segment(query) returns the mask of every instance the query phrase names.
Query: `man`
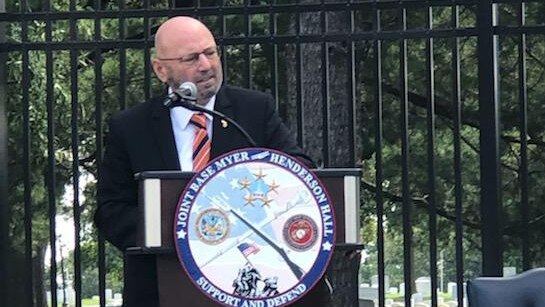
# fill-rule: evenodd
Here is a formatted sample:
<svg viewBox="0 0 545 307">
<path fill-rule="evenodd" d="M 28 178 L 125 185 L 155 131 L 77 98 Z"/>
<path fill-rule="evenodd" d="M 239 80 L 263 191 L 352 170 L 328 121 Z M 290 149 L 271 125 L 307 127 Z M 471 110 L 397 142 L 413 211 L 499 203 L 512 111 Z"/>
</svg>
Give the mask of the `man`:
<svg viewBox="0 0 545 307">
<path fill-rule="evenodd" d="M 135 173 L 152 170 L 176 170 L 189 171 L 196 170 L 193 159 L 193 143 L 196 139 L 193 121 L 194 112 L 180 107 L 169 109 L 162 104 L 163 97 L 158 97 L 129 109 L 115 116 L 111 121 L 98 187 L 98 208 L 95 214 L 96 226 L 104 237 L 122 251 L 136 244 L 137 220 L 137 184 L 133 178 Z M 308 165 L 312 166 L 310 159 L 302 153 L 275 111 L 272 97 L 259 92 L 223 85 L 223 75 L 218 49 L 212 34 L 201 21 L 188 17 L 173 17 L 160 26 L 155 37 L 156 55 L 152 63 L 157 77 L 169 87 L 169 91 L 176 89 L 185 81 L 196 83 L 198 93 L 197 104 L 221 112 L 234 119 L 248 131 L 259 147 L 274 148 L 299 158 Z M 154 256 L 125 256 L 124 268 L 125 272 L 124 305 L 129 307 L 138 306 L 159 306 Z M 203 120 L 206 131 L 204 139 L 211 139 L 211 144 L 204 151 L 207 160 L 232 150 L 250 146 L 247 140 L 231 125 L 222 124 L 220 120 L 207 116 Z"/>
</svg>

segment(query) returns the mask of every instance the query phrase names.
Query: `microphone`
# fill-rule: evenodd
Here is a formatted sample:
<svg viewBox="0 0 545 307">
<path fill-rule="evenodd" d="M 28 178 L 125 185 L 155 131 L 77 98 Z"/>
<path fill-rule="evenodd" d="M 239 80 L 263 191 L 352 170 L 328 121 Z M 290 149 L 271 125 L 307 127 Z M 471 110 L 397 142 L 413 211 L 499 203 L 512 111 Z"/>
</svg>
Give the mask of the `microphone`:
<svg viewBox="0 0 545 307">
<path fill-rule="evenodd" d="M 174 107 L 176 102 L 183 101 L 188 101 L 194 104 L 197 99 L 197 89 L 195 84 L 188 81 L 181 84 L 178 89 L 173 90 L 163 101 L 163 105 L 167 107 Z"/>
<path fill-rule="evenodd" d="M 197 96 L 197 89 L 195 84 L 191 82 L 187 81 L 187 82 L 182 83 L 178 89 L 174 90 L 167 96 L 163 102 L 163 105 L 168 108 L 171 108 L 180 106 L 190 110 L 199 112 L 206 113 L 214 117 L 215 116 L 232 124 L 246 139 L 250 143 L 252 147 L 257 147 L 256 143 L 253 139 L 239 124 L 229 117 L 220 112 L 214 110 L 210 110 L 196 104 Z"/>
</svg>

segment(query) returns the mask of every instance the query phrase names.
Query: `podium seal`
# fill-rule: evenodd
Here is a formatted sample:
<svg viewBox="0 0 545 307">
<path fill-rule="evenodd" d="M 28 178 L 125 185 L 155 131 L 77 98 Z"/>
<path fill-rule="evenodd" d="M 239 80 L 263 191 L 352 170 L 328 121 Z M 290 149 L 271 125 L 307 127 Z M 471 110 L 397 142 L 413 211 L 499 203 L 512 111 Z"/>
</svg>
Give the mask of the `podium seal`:
<svg viewBox="0 0 545 307">
<path fill-rule="evenodd" d="M 179 260 L 190 279 L 200 291 L 212 300 L 225 306 L 247 306 L 270 307 L 292 304 L 303 297 L 320 280 L 326 269 L 333 252 L 335 232 L 333 205 L 322 183 L 306 166 L 294 158 L 274 150 L 257 148 L 232 151 L 215 159 L 192 178 L 180 196 L 175 213 L 174 227 L 175 245 Z"/>
</svg>

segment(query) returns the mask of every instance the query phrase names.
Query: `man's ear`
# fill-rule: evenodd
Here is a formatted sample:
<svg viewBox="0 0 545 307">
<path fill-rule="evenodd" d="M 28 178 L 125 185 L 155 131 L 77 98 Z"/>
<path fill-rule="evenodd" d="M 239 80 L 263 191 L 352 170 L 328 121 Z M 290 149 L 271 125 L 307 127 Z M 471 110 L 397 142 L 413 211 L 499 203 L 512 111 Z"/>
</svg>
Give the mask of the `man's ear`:
<svg viewBox="0 0 545 307">
<path fill-rule="evenodd" d="M 162 65 L 161 61 L 157 59 L 153 59 L 152 62 L 152 66 L 155 73 L 159 80 L 160 80 L 164 83 L 166 83 L 168 78 L 167 75 L 165 67 Z"/>
</svg>

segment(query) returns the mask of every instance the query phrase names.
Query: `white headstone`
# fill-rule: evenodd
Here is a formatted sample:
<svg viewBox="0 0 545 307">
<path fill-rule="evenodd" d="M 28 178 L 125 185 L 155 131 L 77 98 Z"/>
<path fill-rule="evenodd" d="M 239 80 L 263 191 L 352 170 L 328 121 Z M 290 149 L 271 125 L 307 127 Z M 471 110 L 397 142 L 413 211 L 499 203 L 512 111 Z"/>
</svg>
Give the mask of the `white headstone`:
<svg viewBox="0 0 545 307">
<path fill-rule="evenodd" d="M 516 269 L 516 267 L 503 267 L 503 277 L 507 277 L 516 275 L 517 274 Z"/>
<path fill-rule="evenodd" d="M 76 299 L 75 293 L 74 289 L 70 288 L 66 290 L 67 297 L 67 301 L 70 303 L 74 303 Z"/>
<path fill-rule="evenodd" d="M 113 293 L 112 289 L 106 289 L 105 294 L 106 301 L 107 300 L 112 299 L 113 297 Z"/>
<path fill-rule="evenodd" d="M 359 287 L 359 292 L 358 290 L 359 298 L 359 299 L 366 300 L 378 300 L 378 288 L 372 287 Z"/>
<path fill-rule="evenodd" d="M 398 292 L 398 288 L 396 287 L 391 287 L 388 289 L 388 293 L 395 294 L 399 293 Z"/>
<path fill-rule="evenodd" d="M 403 282 L 404 283 L 400 283 L 399 288 L 399 294 L 404 295 L 405 293 L 405 283 Z"/>
<path fill-rule="evenodd" d="M 422 293 L 413 293 L 411 297 L 411 301 L 414 303 L 418 303 L 423 302 L 423 297 Z"/>
<path fill-rule="evenodd" d="M 119 300 L 122 299 L 122 294 L 120 293 L 114 293 L 113 297 L 115 300 Z"/>
<path fill-rule="evenodd" d="M 67 292 L 68 291 L 63 291 L 62 289 L 58 289 L 57 292 L 57 302 L 59 303 L 68 302 L 68 293 L 67 294 L 65 299 L 65 292 Z"/>
<path fill-rule="evenodd" d="M 449 283 L 449 293 L 451 293 L 451 296 L 453 301 L 457 301 L 458 294 L 458 290 L 457 285 L 456 283 Z M 463 295 L 465 298 L 466 290 L 466 283 L 463 283 L 463 289 L 464 287 Z"/>
<path fill-rule="evenodd" d="M 378 279 L 378 275 L 373 275 L 371 278 L 371 287 L 378 287 L 379 280 Z M 386 275 L 384 277 L 384 289 L 389 289 L 390 285 L 389 282 L 389 277 L 390 276 Z"/>
<path fill-rule="evenodd" d="M 453 282 L 448 282 L 447 285 L 447 291 L 450 296 L 454 299 L 456 299 L 457 295 L 456 289 L 457 287 L 457 283 Z"/>
<path fill-rule="evenodd" d="M 420 293 L 424 296 L 428 296 L 431 295 L 431 282 L 429 277 L 420 277 L 415 280 L 416 292 Z"/>
</svg>

